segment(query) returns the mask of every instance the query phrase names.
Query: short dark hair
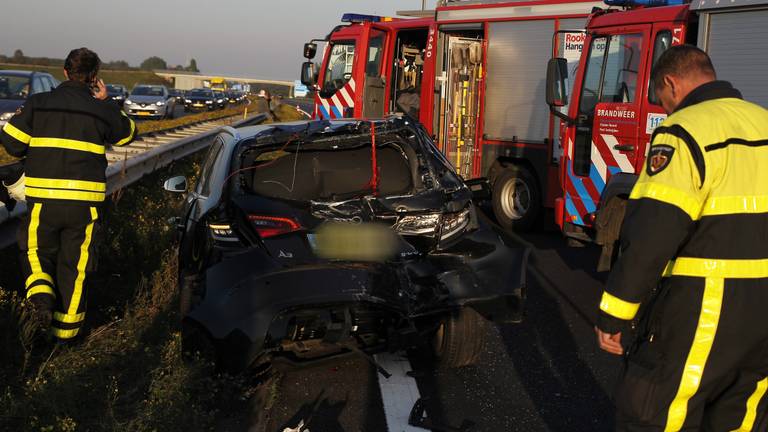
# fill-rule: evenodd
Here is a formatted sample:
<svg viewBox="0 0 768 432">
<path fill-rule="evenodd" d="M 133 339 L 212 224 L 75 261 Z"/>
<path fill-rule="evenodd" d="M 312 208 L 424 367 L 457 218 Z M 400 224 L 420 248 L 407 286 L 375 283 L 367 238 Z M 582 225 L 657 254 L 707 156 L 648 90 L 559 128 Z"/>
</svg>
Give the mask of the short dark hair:
<svg viewBox="0 0 768 432">
<path fill-rule="evenodd" d="M 65 61 L 64 68 L 68 75 L 70 80 L 79 81 L 89 83 L 95 79 L 101 65 L 101 61 L 97 54 L 86 47 L 71 50 Z"/>
<path fill-rule="evenodd" d="M 687 75 L 698 74 L 716 78 L 716 73 L 708 54 L 696 46 L 686 44 L 671 47 L 664 52 L 658 59 L 653 68 L 651 75 L 655 89 L 664 87 L 664 76 L 671 75 L 682 77 Z"/>
</svg>

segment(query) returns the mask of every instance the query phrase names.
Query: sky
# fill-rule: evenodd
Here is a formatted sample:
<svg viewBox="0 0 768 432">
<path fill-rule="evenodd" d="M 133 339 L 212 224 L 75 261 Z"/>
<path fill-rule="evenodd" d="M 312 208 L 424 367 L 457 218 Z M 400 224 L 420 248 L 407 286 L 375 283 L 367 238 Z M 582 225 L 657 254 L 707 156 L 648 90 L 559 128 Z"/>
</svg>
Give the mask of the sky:
<svg viewBox="0 0 768 432">
<path fill-rule="evenodd" d="M 166 60 L 169 65 L 188 64 L 190 58 L 195 58 L 202 73 L 293 80 L 299 75 L 303 43 L 313 38 L 322 38 L 339 22 L 342 13 L 349 12 L 394 16 L 395 11 L 421 9 L 422 0 L 208 0 L 132 0 L 128 1 L 106 0 L 2 0 L 3 23 L 0 27 L 0 54 L 11 56 L 16 49 L 21 49 L 26 56 L 64 58 L 71 49 L 84 46 L 96 51 L 104 61 L 125 60 L 135 67 L 149 56 L 158 56 Z M 433 8 L 436 0 L 427 0 L 427 8 Z M 10 17 L 26 17 L 17 20 Z"/>
</svg>

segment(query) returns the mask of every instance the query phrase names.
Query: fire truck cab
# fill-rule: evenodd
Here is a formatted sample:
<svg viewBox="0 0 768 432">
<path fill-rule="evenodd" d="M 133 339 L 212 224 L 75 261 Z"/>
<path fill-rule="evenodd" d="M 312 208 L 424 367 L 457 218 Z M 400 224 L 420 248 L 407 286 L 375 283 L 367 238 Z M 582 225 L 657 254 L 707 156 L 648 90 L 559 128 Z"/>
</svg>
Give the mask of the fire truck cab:
<svg viewBox="0 0 768 432">
<path fill-rule="evenodd" d="M 315 98 L 315 117 L 323 119 L 348 118 L 376 118 L 391 113 L 404 111 L 416 119 L 420 119 L 419 104 L 421 99 L 425 62 L 424 54 L 427 47 L 428 34 L 434 23 L 433 19 L 399 19 L 357 14 L 345 14 L 341 21 L 349 24 L 337 26 L 323 41 L 327 42 L 319 71 L 307 71 L 306 68 L 317 68 L 310 62 L 303 63 L 302 80 L 317 90 Z M 305 56 L 311 60 L 316 46 L 313 41 L 305 46 Z"/>
<path fill-rule="evenodd" d="M 565 151 L 560 176 L 562 195 L 555 202 L 556 221 L 566 235 L 584 241 L 595 241 L 604 247 L 598 270 L 609 270 L 628 197 L 644 165 L 652 133 L 667 117 L 656 98 L 649 79 L 654 62 L 669 46 L 687 43 L 697 45 L 711 55 L 719 79 L 730 81 L 750 100 L 764 106 L 768 105 L 768 88 L 765 84 L 763 63 L 768 63 L 768 51 L 762 42 L 768 34 L 768 0 L 734 0 L 726 2 L 699 0 L 684 5 L 678 0 L 607 0 L 607 4 L 623 9 L 598 10 L 589 18 L 583 52 L 576 72 L 572 91 L 568 95 L 566 58 L 552 58 L 547 69 L 547 101 L 553 113 L 563 120 L 561 144 Z"/>
<path fill-rule="evenodd" d="M 601 3 L 590 0 L 477 1 L 441 0 L 433 18 L 397 19 L 347 14 L 343 20 L 349 24 L 336 27 L 326 38 L 325 55 L 316 75 L 313 63 L 305 62 L 302 68 L 303 80 L 317 89 L 315 116 L 319 118 L 374 118 L 400 112 L 418 119 L 459 174 L 466 179 L 486 178 L 491 182 L 494 213 L 504 228 L 527 229 L 537 220 L 542 208 L 551 207 L 559 194 L 558 169 L 562 152 L 557 143 L 558 128 L 554 117 L 542 102 L 545 91 L 544 69 L 552 54 L 552 32 L 561 29 L 583 29 L 591 9 Z M 569 39 L 561 38 L 555 48 L 575 63 L 580 56 L 583 34 Z M 305 57 L 312 59 L 316 48 L 314 42 L 305 46 Z"/>
</svg>

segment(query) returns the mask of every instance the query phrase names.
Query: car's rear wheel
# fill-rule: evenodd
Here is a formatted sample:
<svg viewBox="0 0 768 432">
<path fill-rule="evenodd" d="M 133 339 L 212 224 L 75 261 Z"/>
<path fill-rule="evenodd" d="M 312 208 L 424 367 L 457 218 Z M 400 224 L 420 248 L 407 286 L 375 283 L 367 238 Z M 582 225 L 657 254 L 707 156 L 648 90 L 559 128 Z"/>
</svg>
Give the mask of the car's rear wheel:
<svg viewBox="0 0 768 432">
<path fill-rule="evenodd" d="M 433 336 L 432 345 L 434 355 L 439 368 L 456 368 L 474 365 L 477 361 L 486 344 L 489 332 L 493 328 L 485 318 L 473 309 L 469 307 L 463 307 L 455 314 L 444 319 Z"/>
<path fill-rule="evenodd" d="M 542 204 L 541 195 L 536 179 L 529 169 L 524 166 L 514 165 L 503 170 L 496 179 L 494 183 L 492 200 L 494 213 L 500 225 L 508 230 L 529 231 L 533 226 Z"/>
</svg>

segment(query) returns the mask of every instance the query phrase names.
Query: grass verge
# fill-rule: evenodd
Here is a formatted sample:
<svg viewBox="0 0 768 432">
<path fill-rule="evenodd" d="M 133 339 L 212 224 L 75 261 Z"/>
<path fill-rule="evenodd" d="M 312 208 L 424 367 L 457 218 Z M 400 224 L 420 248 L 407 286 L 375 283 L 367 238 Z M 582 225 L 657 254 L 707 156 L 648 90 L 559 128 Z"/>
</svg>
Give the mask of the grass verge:
<svg viewBox="0 0 768 432">
<path fill-rule="evenodd" d="M 99 71 L 99 77 L 103 79 L 106 84 L 121 84 L 126 86 L 129 91 L 137 84 L 146 84 L 169 85 L 168 81 L 151 71 L 133 70 L 109 70 L 105 69 Z M 58 80 L 64 81 L 63 68 L 59 67 L 0 63 L 0 69 L 21 70 L 42 71 L 50 73 Z"/>
<path fill-rule="evenodd" d="M 101 250 L 102 260 L 93 288 L 89 294 L 88 336 L 77 346 L 56 348 L 48 359 L 44 356 L 24 369 L 25 355 L 18 341 L 15 317 L 19 310 L 20 277 L 7 281 L 9 267 L 18 266 L 13 252 L 4 251 L 0 267 L 0 281 L 7 290 L 0 290 L 0 410 L 0 430 L 61 432 L 82 431 L 194 431 L 215 430 L 218 422 L 241 407 L 248 391 L 246 377 L 214 376 L 210 365 L 200 361 L 184 362 L 181 356 L 176 295 L 175 233 L 165 221 L 178 214 L 183 199 L 161 191 L 162 179 L 173 174 L 186 174 L 190 179 L 198 171 L 200 155 L 148 177 L 124 192 L 119 201 L 109 203 L 105 217 L 106 241 Z"/>
</svg>

